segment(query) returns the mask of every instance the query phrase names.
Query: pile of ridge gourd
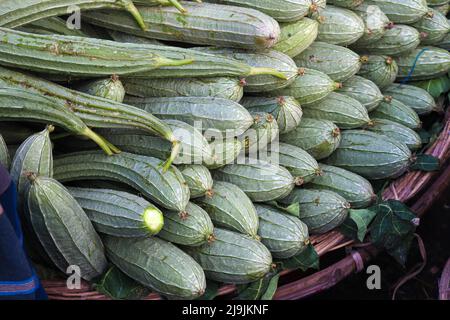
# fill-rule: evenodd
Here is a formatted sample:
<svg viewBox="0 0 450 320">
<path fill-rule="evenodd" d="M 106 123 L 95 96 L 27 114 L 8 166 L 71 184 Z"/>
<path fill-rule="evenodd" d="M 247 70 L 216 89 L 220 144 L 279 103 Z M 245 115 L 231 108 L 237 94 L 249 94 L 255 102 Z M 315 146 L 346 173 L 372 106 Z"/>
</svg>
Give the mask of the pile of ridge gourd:
<svg viewBox="0 0 450 320">
<path fill-rule="evenodd" d="M 141 284 L 171 299 L 194 299 L 204 294 L 207 279 L 222 283 L 243 284 L 256 281 L 272 271 L 276 262 L 299 255 L 309 243 L 309 235 L 325 233 L 341 225 L 351 208 L 367 208 L 376 198 L 370 181 L 398 177 L 408 169 L 414 152 L 423 146 L 417 131 L 421 126 L 420 116 L 436 111 L 436 102 L 426 91 L 414 85 L 416 81 L 436 78 L 447 74 L 450 66 L 448 0 L 343 0 L 323 1 L 299 0 L 205 0 L 201 3 L 158 0 L 120 1 L 59 1 L 59 9 L 46 0 L 2 1 L 0 7 L 0 162 L 9 169 L 16 185 L 28 252 L 37 263 L 54 267 L 65 273 L 68 265 L 79 265 L 82 278 L 89 281 L 102 275 L 110 263 Z M 81 7 L 82 29 L 68 29 L 64 17 L 69 3 Z M 281 208 L 299 204 L 299 217 Z"/>
</svg>

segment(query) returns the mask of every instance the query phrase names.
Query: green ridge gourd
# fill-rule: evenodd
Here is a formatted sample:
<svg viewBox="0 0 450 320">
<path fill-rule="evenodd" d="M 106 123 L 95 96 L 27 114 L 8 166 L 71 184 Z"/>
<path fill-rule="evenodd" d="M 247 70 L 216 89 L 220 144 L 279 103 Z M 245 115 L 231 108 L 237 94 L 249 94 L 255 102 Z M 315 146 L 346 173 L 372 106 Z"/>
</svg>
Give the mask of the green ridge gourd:
<svg viewBox="0 0 450 320">
<path fill-rule="evenodd" d="M 327 190 L 335 192 L 347 200 L 350 204 L 352 208 L 364 208 L 370 206 L 376 198 L 372 185 L 364 178 L 347 170 L 337 167 L 321 164 L 320 163 L 321 174 L 316 176 L 306 187 L 318 190 Z"/>
<path fill-rule="evenodd" d="M 414 50 L 404 55 L 397 57 L 396 61 L 398 65 L 398 80 L 402 80 L 408 77 L 411 81 L 418 80 L 423 80 L 432 79 L 447 73 L 450 68 L 450 53 L 446 50 L 434 47 L 427 47 L 425 48 L 419 47 Z M 411 67 L 415 64 L 415 67 L 412 73 L 410 74 Z M 416 58 L 420 53 L 420 57 Z"/>
<path fill-rule="evenodd" d="M 86 12 L 83 16 L 92 24 L 135 35 L 155 39 L 190 43 L 204 45 L 212 45 L 260 50 L 272 47 L 278 40 L 280 33 L 280 27 L 274 19 L 256 10 L 246 8 L 205 3 L 190 3 L 186 2 L 182 4 L 190 14 L 181 13 L 177 9 L 169 7 L 159 7 L 139 6 L 138 9 L 148 27 L 145 31 L 139 29 L 129 16 L 119 11 L 109 11 L 103 10 L 92 13 Z"/>
<path fill-rule="evenodd" d="M 335 82 L 326 74 L 320 71 L 308 68 L 303 68 L 299 68 L 299 75 L 293 84 L 285 88 L 268 92 L 264 94 L 274 97 L 281 96 L 292 96 L 299 102 L 302 107 L 322 100 L 329 94 L 340 87 L 340 83 Z"/>
<path fill-rule="evenodd" d="M 64 35 L 81 36 L 88 37 L 82 30 L 76 29 L 70 29 L 67 27 L 67 23 L 64 19 L 57 17 L 50 17 L 31 22 L 21 27 L 17 28 L 18 30 L 30 33 L 41 34 L 57 34 Z"/>
<path fill-rule="evenodd" d="M 246 97 L 241 100 L 240 104 L 252 112 L 265 112 L 271 114 L 276 119 L 280 134 L 289 132 L 296 128 L 299 125 L 302 118 L 303 112 L 299 102 L 295 98 L 288 96 L 280 96 L 278 97 L 269 98 L 263 97 Z"/>
<path fill-rule="evenodd" d="M 96 230 L 101 233 L 119 237 L 144 237 L 158 234 L 161 230 L 164 224 L 164 218 L 162 213 L 159 209 L 143 198 L 126 192 L 107 189 L 79 188 L 69 187 L 69 191 L 83 209 L 93 224 Z"/>
<path fill-rule="evenodd" d="M 124 84 L 127 94 L 134 96 L 146 98 L 157 97 L 211 97 L 229 99 L 238 102 L 242 97 L 244 93 L 245 80 L 229 77 L 216 77 L 212 78 L 205 78 L 149 79 L 136 79 L 132 78 L 124 80 Z"/>
<path fill-rule="evenodd" d="M 240 188 L 233 184 L 220 181 L 215 181 L 214 186 L 213 193 L 210 194 L 196 200 L 196 203 L 206 211 L 215 225 L 224 228 L 244 234 L 251 236 L 249 237 L 257 238 L 258 224 L 258 217 L 253 204 L 247 195 Z"/>
<path fill-rule="evenodd" d="M 228 182 L 236 185 L 244 191 L 250 198 L 254 202 L 265 202 L 278 199 L 284 197 L 291 192 L 295 185 L 301 183 L 300 179 L 296 179 L 284 168 L 263 160 L 249 159 L 249 162 L 245 164 L 230 164 L 216 170 L 213 174 L 213 179 Z"/>
<path fill-rule="evenodd" d="M 262 243 L 247 236 L 226 230 L 215 228 L 215 241 L 211 243 L 199 247 L 185 248 L 185 251 L 190 255 L 200 264 L 204 271 L 207 278 L 211 280 L 226 283 L 243 284 L 255 281 L 265 276 L 272 269 L 272 257 L 268 249 Z"/>
<path fill-rule="evenodd" d="M 86 82 L 81 85 L 76 87 L 77 90 L 92 95 L 122 103 L 124 99 L 125 95 L 125 89 L 123 85 L 118 76 L 114 75 L 109 78 L 104 79 L 100 79 Z"/>
<path fill-rule="evenodd" d="M 268 248 L 274 258 L 281 259 L 288 259 L 302 252 L 309 243 L 309 238 L 308 227 L 298 218 L 284 213 L 280 210 L 266 205 L 261 205 L 257 204 L 256 208 L 260 221 L 258 232 L 261 238 L 261 242 Z"/>
<path fill-rule="evenodd" d="M 169 211 L 164 212 L 164 227 L 158 235 L 159 238 L 175 244 L 189 246 L 199 246 L 204 244 L 214 242 L 214 226 L 207 212 L 200 207 L 193 203 L 189 202 L 186 208 L 186 214 L 180 216 L 179 212 Z"/>
<path fill-rule="evenodd" d="M 210 145 L 212 152 L 212 161 L 204 164 L 209 169 L 216 169 L 226 165 L 233 162 L 238 156 L 241 152 L 242 148 L 242 144 L 239 139 L 235 138 L 235 139 L 216 140 L 210 143 Z"/>
<path fill-rule="evenodd" d="M 223 133 L 232 132 L 237 136 L 243 133 L 253 124 L 254 120 L 250 113 L 241 105 L 233 101 L 227 99 L 208 97 L 185 97 L 163 98 L 138 98 L 128 97 L 126 102 L 148 112 L 161 119 L 169 119 L 182 121 L 192 126 L 201 125 L 202 132 L 209 129 Z"/>
<path fill-rule="evenodd" d="M 370 80 L 376 84 L 380 89 L 382 89 L 394 83 L 399 71 L 399 68 L 395 60 L 388 56 L 378 55 L 368 55 L 370 56 L 365 56 L 367 60 L 362 66 L 358 73 L 361 76 Z"/>
<path fill-rule="evenodd" d="M 301 209 L 299 217 L 301 221 L 307 225 L 308 229 L 311 234 L 323 234 L 341 225 L 347 217 L 350 208 L 350 204 L 343 197 L 336 193 L 328 190 L 322 190 L 304 189 L 296 188 L 290 195 L 285 198 L 280 200 L 280 203 L 284 205 L 298 203 Z"/>
<path fill-rule="evenodd" d="M 141 284 L 154 290 L 159 293 L 172 298 L 193 299 L 203 295 L 206 288 L 206 281 L 204 272 L 198 263 L 176 246 L 166 241 L 155 237 L 139 238 L 117 238 L 110 236 L 104 236 L 103 241 L 105 246 L 108 259 L 123 272 Z"/>
<path fill-rule="evenodd" d="M 414 28 L 410 26 L 404 25 L 393 25 L 392 27 L 388 28 L 382 37 L 377 41 L 373 43 L 369 44 L 364 44 L 359 47 L 356 43 L 352 48 L 359 52 L 365 52 L 376 55 L 386 55 L 393 56 L 400 55 L 404 53 L 412 50 L 416 48 L 420 43 L 420 35 L 418 31 Z"/>
<path fill-rule="evenodd" d="M 422 140 L 418 133 L 408 127 L 396 122 L 386 119 L 372 118 L 372 125 L 367 126 L 367 130 L 369 130 L 380 134 L 385 135 L 391 138 L 407 145 L 410 150 L 415 151 L 421 148 L 422 144 Z"/>
<path fill-rule="evenodd" d="M 164 174 L 161 168 L 161 160 L 155 158 L 137 155 L 124 152 L 119 155 L 113 157 L 109 157 L 97 152 L 80 152 L 62 156 L 56 159 L 54 163 L 54 175 L 55 179 L 64 182 L 86 180 L 104 180 L 120 182 L 124 183 L 137 190 L 145 197 L 151 200 L 165 208 L 179 212 L 183 212 L 189 200 L 190 193 L 185 181 L 180 171 L 174 167 L 170 167 Z"/>
<path fill-rule="evenodd" d="M 406 145 L 390 138 L 376 133 L 362 130 L 349 130 L 343 132 L 340 146 L 337 149 L 325 162 L 328 164 L 346 169 L 362 176 L 366 178 L 375 180 L 398 177 L 406 171 L 411 161 L 411 152 Z"/>
<path fill-rule="evenodd" d="M 412 25 L 421 33 L 421 41 L 420 41 L 422 45 L 435 45 L 442 41 L 447 34 L 450 30 L 450 26 L 445 15 L 436 10 L 430 8 L 426 15 Z"/>
<path fill-rule="evenodd" d="M 277 122 L 272 115 L 264 112 L 250 112 L 254 118 L 254 124 L 242 135 L 238 138 L 241 140 L 246 153 L 254 153 L 260 150 L 263 150 L 267 148 L 267 146 L 277 138 L 279 134 L 279 130 Z"/>
<path fill-rule="evenodd" d="M 375 118 L 387 119 L 401 124 L 411 129 L 415 130 L 420 128 L 422 124 L 419 117 L 415 111 L 410 107 L 397 100 L 390 97 L 388 97 L 382 102 L 381 102 L 377 109 L 371 112 L 371 116 Z"/>
<path fill-rule="evenodd" d="M 355 42 L 363 36 L 365 27 L 362 19 L 356 14 L 350 10 L 337 7 L 328 4 L 325 9 L 320 11 L 320 15 L 322 19 L 319 24 L 318 35 L 317 40 L 320 41 L 337 45 L 347 46 Z"/>
<path fill-rule="evenodd" d="M 365 0 L 364 3 L 371 5 L 375 5 L 379 6 L 381 10 L 385 13 L 392 22 L 400 24 L 409 24 L 413 23 L 417 21 L 426 14 L 428 9 L 426 0 Z"/>
<path fill-rule="evenodd" d="M 355 46 L 362 46 L 374 43 L 382 38 L 388 28 L 393 25 L 389 22 L 389 18 L 385 14 L 378 6 L 363 3 L 358 6 L 352 9 L 363 21 L 365 25 L 364 32 L 363 36 L 355 42 Z"/>
<path fill-rule="evenodd" d="M 347 48 L 322 42 L 315 42 L 300 54 L 293 59 L 299 67 L 311 68 L 322 72 L 328 75 L 333 80 L 342 82 L 348 79 L 357 73 L 361 67 L 362 61 L 361 57 L 359 55 Z"/>
<path fill-rule="evenodd" d="M 30 177 L 31 185 L 27 197 L 26 207 L 29 213 L 32 226 L 46 252 L 58 269 L 65 273 L 70 265 L 77 265 L 80 269 L 80 276 L 88 281 L 102 274 L 107 265 L 103 245 L 91 222 L 81 207 L 70 194 L 65 187 L 52 178 L 36 177 L 33 173 Z"/>
<path fill-rule="evenodd" d="M 204 196 L 211 196 L 213 192 L 213 180 L 210 172 L 205 166 L 193 164 L 194 165 L 182 165 L 177 167 L 181 172 L 190 190 L 190 198 L 192 199 Z"/>
<path fill-rule="evenodd" d="M 328 0 L 327 3 L 339 7 L 353 9 L 356 7 L 357 7 L 362 4 L 364 0 Z"/>
<path fill-rule="evenodd" d="M 17 188 L 19 206 L 21 207 L 26 198 L 26 192 L 29 187 L 29 180 L 26 176 L 30 173 L 34 173 L 38 175 L 51 178 L 53 175 L 53 158 L 52 143 L 50 139 L 50 133 L 54 131 L 54 126 L 47 126 L 44 130 L 29 137 L 20 145 L 15 154 L 12 162 L 10 171 L 11 177 Z"/>
<path fill-rule="evenodd" d="M 383 99 L 383 95 L 377 85 L 370 80 L 364 78 L 356 75 L 343 83 L 341 88 L 336 91 L 339 93 L 348 96 L 360 102 L 369 112 L 375 109 L 380 104 Z"/>
<path fill-rule="evenodd" d="M 392 85 L 384 89 L 383 93 L 388 95 L 410 107 L 419 115 L 423 115 L 431 112 L 437 108 L 436 103 L 433 97 L 425 90 L 421 88 L 412 85 L 402 84 L 392 84 Z"/>
<path fill-rule="evenodd" d="M 285 168 L 293 175 L 297 182 L 297 185 L 302 185 L 311 181 L 316 176 L 321 175 L 321 170 L 316 160 L 312 156 L 302 149 L 293 145 L 288 144 L 280 142 L 278 145 L 278 149 L 274 151 L 278 158 L 279 165 Z M 269 153 L 268 156 L 270 157 L 273 153 Z"/>
<path fill-rule="evenodd" d="M 333 122 L 326 120 L 318 120 L 304 117 L 299 125 L 296 129 L 285 135 L 280 135 L 280 141 L 282 142 L 289 143 L 303 149 L 311 155 L 317 160 L 326 158 L 333 153 L 340 143 L 341 139 L 341 133 L 338 127 Z"/>
<path fill-rule="evenodd" d="M 325 99 L 316 104 L 308 105 L 304 110 L 305 117 L 321 120 L 328 120 L 334 122 L 340 129 L 351 129 L 358 128 L 370 123 L 369 115 L 366 108 L 357 100 L 351 97 L 338 93 L 332 92 Z"/>
<path fill-rule="evenodd" d="M 0 133 L 0 164 L 4 166 L 7 169 L 9 169 L 10 165 L 10 156 L 8 148 L 4 139 L 2 135 Z"/>
<path fill-rule="evenodd" d="M 294 22 L 284 23 L 280 24 L 281 29 L 281 33 L 279 41 L 275 45 L 273 49 L 281 52 L 287 55 L 292 58 L 298 55 L 310 46 L 316 39 L 318 35 L 319 22 L 314 19 L 310 19 L 305 17 L 300 20 Z"/>
</svg>

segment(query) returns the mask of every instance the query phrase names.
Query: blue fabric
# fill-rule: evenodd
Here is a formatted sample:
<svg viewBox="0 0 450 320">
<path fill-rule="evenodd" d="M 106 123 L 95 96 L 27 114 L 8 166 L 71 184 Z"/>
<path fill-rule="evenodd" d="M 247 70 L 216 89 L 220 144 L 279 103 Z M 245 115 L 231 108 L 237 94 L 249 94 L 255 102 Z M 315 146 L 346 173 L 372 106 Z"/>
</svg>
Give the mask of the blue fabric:
<svg viewBox="0 0 450 320">
<path fill-rule="evenodd" d="M 23 236 L 20 222 L 17 210 L 17 200 L 16 187 L 12 181 L 4 193 L 0 195 L 0 204 L 3 209 L 3 214 L 0 214 L 0 299 L 17 300 L 42 300 L 47 299 L 47 295 L 42 287 L 24 250 L 23 245 Z M 1 171 L 5 168 L 0 168 Z"/>
</svg>

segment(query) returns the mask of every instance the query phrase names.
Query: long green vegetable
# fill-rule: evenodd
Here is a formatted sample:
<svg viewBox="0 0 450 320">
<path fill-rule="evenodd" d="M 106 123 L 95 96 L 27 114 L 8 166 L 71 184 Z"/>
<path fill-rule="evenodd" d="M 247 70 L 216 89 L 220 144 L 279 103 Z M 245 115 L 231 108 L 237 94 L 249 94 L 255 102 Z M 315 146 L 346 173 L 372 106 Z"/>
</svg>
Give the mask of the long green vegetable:
<svg viewBox="0 0 450 320">
<path fill-rule="evenodd" d="M 28 24 L 28 23 L 45 18 L 50 17 L 63 15 L 69 13 L 69 8 L 75 6 L 82 10 L 89 10 L 105 8 L 126 10 L 132 15 L 139 26 L 145 30 L 145 24 L 139 12 L 131 0 L 60 0 L 56 1 L 52 0 L 2 0 L 0 7 L 0 26 L 13 28 Z M 171 2 L 168 0 L 148 0 L 147 3 L 166 3 Z"/>
<path fill-rule="evenodd" d="M 115 150 L 111 150 L 112 146 L 86 126 L 73 112 L 66 108 L 53 102 L 53 101 L 45 97 L 21 89 L 5 88 L 0 88 L 0 120 L 15 121 L 33 121 L 57 125 L 75 134 L 86 136 L 98 144 L 108 155 L 112 155 Z"/>
<path fill-rule="evenodd" d="M 106 40 L 60 35 L 38 35 L 0 27 L 0 62 L 4 65 L 39 72 L 51 74 L 63 74 L 73 76 L 91 77 L 108 76 L 112 74 L 123 75 L 149 71 L 165 66 L 178 66 L 193 63 L 191 59 L 179 60 L 174 60 L 166 58 L 157 53 L 141 50 L 137 51 L 125 44 Z"/>
<path fill-rule="evenodd" d="M 164 167 L 167 170 L 179 152 L 180 144 L 173 133 L 169 126 L 149 113 L 134 107 L 69 89 L 51 82 L 0 67 L 0 87 L 9 87 L 25 89 L 29 91 L 43 95 L 54 102 L 59 106 L 70 110 L 81 119 L 87 126 L 95 128 L 135 128 L 147 131 L 162 137 L 173 144 L 173 148 L 171 156 Z"/>
</svg>

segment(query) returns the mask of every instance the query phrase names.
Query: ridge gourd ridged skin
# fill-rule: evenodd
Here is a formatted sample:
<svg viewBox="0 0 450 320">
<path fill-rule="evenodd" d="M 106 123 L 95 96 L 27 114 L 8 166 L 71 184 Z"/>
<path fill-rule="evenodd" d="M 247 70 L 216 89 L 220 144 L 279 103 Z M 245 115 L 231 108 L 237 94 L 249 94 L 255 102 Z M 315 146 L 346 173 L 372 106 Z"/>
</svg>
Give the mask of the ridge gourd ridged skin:
<svg viewBox="0 0 450 320">
<path fill-rule="evenodd" d="M 108 76 L 112 74 L 124 75 L 150 71 L 165 66 L 179 66 L 192 63 L 192 60 L 171 60 L 151 51 L 134 50 L 127 44 L 107 40 L 61 35 L 38 35 L 0 27 L 0 61 L 6 66 L 50 74 L 60 74 L 73 76 L 90 77 Z"/>
<path fill-rule="evenodd" d="M 278 199 L 287 195 L 294 188 L 295 184 L 300 182 L 293 177 L 285 168 L 275 165 L 263 160 L 249 159 L 248 163 L 244 164 L 231 164 L 214 171 L 213 176 L 216 180 L 228 182 L 236 185 L 240 188 L 255 202 L 264 202 Z"/>
<path fill-rule="evenodd" d="M 129 78 L 124 81 L 125 91 L 130 95 L 144 98 L 159 97 L 211 97 L 229 99 L 238 102 L 242 97 L 244 93 L 245 80 L 229 77 L 215 77 L 213 78 L 189 78 L 167 79 L 139 79 Z"/>
<path fill-rule="evenodd" d="M 207 0 L 203 2 L 223 4 L 251 8 L 257 10 L 266 14 L 270 16 L 276 20 L 281 22 L 296 21 L 301 19 L 309 13 L 312 9 L 312 5 L 310 0 L 280 0 L 276 1 L 268 0 Z"/>
<path fill-rule="evenodd" d="M 163 98 L 140 98 L 128 97 L 126 102 L 148 112 L 161 119 L 169 119 L 182 121 L 194 126 L 201 124 L 202 131 L 211 130 L 222 132 L 224 134 L 231 131 L 237 136 L 243 133 L 253 124 L 254 120 L 248 111 L 241 105 L 231 100 L 219 98 L 207 97 L 185 97 Z"/>
<path fill-rule="evenodd" d="M 186 216 L 180 216 L 179 212 L 169 211 L 164 211 L 164 227 L 158 235 L 159 238 L 175 244 L 189 246 L 199 246 L 206 243 L 210 243 L 214 241 L 214 226 L 207 212 L 200 207 L 193 203 L 189 202 L 186 208 Z"/>
<path fill-rule="evenodd" d="M 306 187 L 318 190 L 327 190 L 335 192 L 347 200 L 350 204 L 352 208 L 364 208 L 370 206 L 376 198 L 372 185 L 364 178 L 347 170 L 337 167 L 321 164 L 320 166 L 322 174 L 315 177 Z"/>
<path fill-rule="evenodd" d="M 361 66 L 361 58 L 359 55 L 347 48 L 318 41 L 313 43 L 310 47 L 294 58 L 294 60 L 298 66 L 317 70 L 326 74 L 333 80 L 342 82 L 348 79 L 357 73 Z"/>
<path fill-rule="evenodd" d="M 445 74 L 450 70 L 450 53 L 446 50 L 429 46 L 425 48 L 419 47 L 404 55 L 396 57 L 396 61 L 399 69 L 397 79 L 400 80 L 407 78 L 412 81 L 417 80 L 423 80 L 432 79 Z M 415 64 L 414 70 L 411 75 L 409 75 L 411 68 Z M 422 52 L 418 58 L 416 59 L 420 52 Z"/>
<path fill-rule="evenodd" d="M 403 143 L 407 145 L 409 149 L 413 151 L 418 150 L 422 146 L 422 142 L 421 138 L 418 133 L 408 127 L 396 122 L 386 119 L 372 118 L 372 125 L 368 125 L 366 129 L 380 134 L 385 135 L 393 139 Z"/>
<path fill-rule="evenodd" d="M 381 10 L 385 13 L 392 22 L 396 23 L 409 24 L 413 23 L 417 21 L 426 14 L 428 9 L 426 0 L 364 0 L 366 4 L 379 6 Z"/>
<path fill-rule="evenodd" d="M 317 40 L 320 41 L 337 45 L 347 46 L 355 42 L 363 36 L 365 27 L 362 19 L 356 14 L 350 10 L 337 7 L 331 5 L 327 5 L 326 8 L 320 11 L 321 20 L 319 24 L 318 35 Z"/>
<path fill-rule="evenodd" d="M 53 158 L 52 143 L 50 139 L 50 133 L 54 130 L 54 126 L 47 126 L 46 129 L 29 137 L 20 145 L 15 154 L 11 164 L 10 175 L 16 186 L 18 195 L 18 202 L 20 206 L 26 198 L 26 192 L 29 186 L 29 179 L 27 178 L 27 174 L 32 173 L 42 176 L 51 178 L 53 175 Z"/>
<path fill-rule="evenodd" d="M 322 100 L 329 94 L 340 87 L 339 83 L 335 82 L 325 73 L 313 69 L 300 67 L 299 70 L 299 75 L 295 81 L 289 86 L 285 88 L 268 92 L 264 94 L 274 97 L 275 96 L 292 96 L 299 102 L 302 107 Z"/>
<path fill-rule="evenodd" d="M 190 190 L 190 198 L 192 199 L 204 196 L 212 195 L 213 191 L 213 180 L 210 172 L 207 168 L 202 165 L 192 165 L 182 165 L 177 167 L 181 172 Z"/>
<path fill-rule="evenodd" d="M 61 1 L 43 0 L 24 0 L 20 1 L 8 0 L 3 0 L 0 9 L 0 26 L 14 28 L 45 18 L 63 15 L 68 13 L 68 9 L 72 6 L 76 6 L 81 10 L 91 10 L 105 8 L 126 10 L 132 16 L 136 25 L 145 29 L 145 25 L 138 11 L 131 0 L 96 0 L 92 1 L 82 0 Z M 157 3 L 161 1 L 153 1 L 149 0 L 148 3 Z"/>
<path fill-rule="evenodd" d="M 139 238 L 117 238 L 110 236 L 105 236 L 103 239 L 105 246 L 108 259 L 123 272 L 141 284 L 154 290 L 161 294 L 172 298 L 183 299 L 193 299 L 203 295 L 206 288 L 205 274 L 199 264 L 177 247 L 171 243 L 155 237 Z"/>
<path fill-rule="evenodd" d="M 298 21 L 280 24 L 281 29 L 281 33 L 279 41 L 275 45 L 273 49 L 284 53 L 292 58 L 298 55 L 310 46 L 316 39 L 318 35 L 319 22 L 315 19 L 311 19 L 305 17 Z"/>
<path fill-rule="evenodd" d="M 436 6 L 443 5 L 449 2 L 448 0 L 427 0 L 428 7 L 429 6 Z"/>
<path fill-rule="evenodd" d="M 230 231 L 217 228 L 215 230 L 215 242 L 194 248 L 186 248 L 185 251 L 190 255 L 200 264 L 204 271 L 207 278 L 215 281 L 227 283 L 242 284 L 253 282 L 265 276 L 272 269 L 272 257 L 268 249 L 262 243 L 244 235 Z"/>
<path fill-rule="evenodd" d="M 303 113 L 299 102 L 295 98 L 289 96 L 269 97 L 244 97 L 240 102 L 241 105 L 253 112 L 266 112 L 272 115 L 276 119 L 280 133 L 280 134 L 289 132 L 296 128 L 300 123 Z"/>
<path fill-rule="evenodd" d="M 10 156 L 8 148 L 4 139 L 2 135 L 0 133 L 0 164 L 4 166 L 7 169 L 9 169 L 10 165 Z"/>
<path fill-rule="evenodd" d="M 219 181 L 215 181 L 214 188 L 212 193 L 196 200 L 196 203 L 206 211 L 215 225 L 224 228 L 248 235 L 254 238 L 258 238 L 257 233 L 259 220 L 254 205 L 247 195 L 241 189 L 235 185 L 230 183 Z"/>
<path fill-rule="evenodd" d="M 399 101 L 391 97 L 387 97 L 383 102 L 381 102 L 377 109 L 371 112 L 371 116 L 375 118 L 387 119 L 401 124 L 413 130 L 421 128 L 422 124 L 419 117 L 415 111 L 410 107 Z"/>
<path fill-rule="evenodd" d="M 328 0 L 327 3 L 327 4 L 334 5 L 338 7 L 353 9 L 356 7 L 357 7 L 362 4 L 364 0 Z"/>
<path fill-rule="evenodd" d="M 124 183 L 137 190 L 145 197 L 168 209 L 181 212 L 185 209 L 190 197 L 189 189 L 180 171 L 172 166 L 167 172 L 163 173 L 161 167 L 162 160 L 150 157 L 137 155 L 124 152 L 113 157 L 109 157 L 97 152 L 80 152 L 64 155 L 54 160 L 54 175 L 55 179 L 64 182 L 84 180 L 93 180 L 97 179 L 115 181 Z"/>
<path fill-rule="evenodd" d="M 446 2 L 440 5 L 432 5 L 428 4 L 429 8 L 433 9 L 441 13 L 446 17 L 450 9 L 450 3 L 448 1 L 444 1 Z"/>
<path fill-rule="evenodd" d="M 420 35 L 418 31 L 414 28 L 410 26 L 404 25 L 394 25 L 386 30 L 383 36 L 377 41 L 373 43 L 369 44 L 364 44 L 361 46 L 356 45 L 351 47 L 360 52 L 365 52 L 376 55 L 386 55 L 393 56 L 400 55 L 404 53 L 412 50 L 416 48 L 420 43 Z"/>
<path fill-rule="evenodd" d="M 309 182 L 316 176 L 321 174 L 320 168 L 316 160 L 312 156 L 302 149 L 293 145 L 288 144 L 280 142 L 277 149 L 279 165 L 287 169 L 294 177 L 298 181 L 297 185 L 301 185 L 305 184 Z"/>
<path fill-rule="evenodd" d="M 288 259 L 302 252 L 309 243 L 309 238 L 308 227 L 298 218 L 284 213 L 278 209 L 265 205 L 259 205 L 255 205 L 260 221 L 258 233 L 261 238 L 261 242 L 268 248 L 274 258 L 283 259 Z"/>
<path fill-rule="evenodd" d="M 340 93 L 353 98 L 359 101 L 369 112 L 375 109 L 380 104 L 384 97 L 377 85 L 370 80 L 364 78 L 356 75 L 343 83 L 341 88 L 339 88 L 336 92 Z"/>
<path fill-rule="evenodd" d="M 172 143 L 172 150 L 170 158 L 167 162 L 168 167 L 177 155 L 177 148 L 179 144 L 169 126 L 152 115 L 140 109 L 110 100 L 94 96 L 66 88 L 48 81 L 0 67 L 0 86 L 24 89 L 28 92 L 43 95 L 54 103 L 55 107 L 67 109 L 66 113 L 74 114 L 89 127 L 102 128 L 137 128 L 158 135 Z M 68 114 L 65 118 L 71 118 Z"/>
<path fill-rule="evenodd" d="M 242 148 L 242 142 L 236 138 L 234 139 L 216 140 L 210 143 L 210 145 L 212 152 L 212 158 L 211 162 L 208 162 L 204 164 L 208 169 L 216 169 L 226 165 L 234 162 L 241 152 Z"/>
<path fill-rule="evenodd" d="M 119 237 L 144 237 L 158 234 L 164 225 L 164 220 L 162 212 L 148 201 L 138 196 L 125 192 L 106 189 L 80 188 L 68 187 L 69 192 L 73 196 L 83 209 L 93 224 L 96 230 L 101 233 Z"/>
<path fill-rule="evenodd" d="M 301 148 L 318 160 L 324 159 L 334 152 L 335 149 L 339 146 L 341 138 L 341 133 L 338 127 L 333 122 L 326 120 L 318 120 L 304 117 L 298 127 L 294 130 L 285 135 L 280 135 L 280 141 L 283 142 L 288 143 Z"/>
<path fill-rule="evenodd" d="M 251 112 L 251 114 L 254 118 L 254 124 L 245 132 L 238 138 L 241 140 L 246 153 L 253 153 L 262 150 L 266 149 L 269 144 L 276 140 L 279 135 L 279 130 L 277 122 L 271 114 L 263 112 Z"/>
<path fill-rule="evenodd" d="M 364 33 L 362 37 L 356 41 L 355 46 L 362 46 L 374 43 L 381 38 L 385 33 L 388 28 L 392 25 L 386 15 L 378 6 L 363 3 L 358 6 L 352 9 L 359 17 L 361 17 L 365 25 Z"/>
<path fill-rule="evenodd" d="M 52 178 L 36 177 L 33 173 L 30 177 L 31 186 L 27 195 L 26 207 L 30 217 L 31 224 L 47 254 L 58 269 L 65 273 L 70 265 L 77 265 L 80 269 L 80 276 L 88 281 L 102 274 L 107 265 L 103 245 L 91 222 L 81 207 L 70 194 L 65 187 Z"/>
<path fill-rule="evenodd" d="M 390 96 L 399 101 L 412 108 L 416 113 L 420 115 L 427 114 L 437 109 L 436 103 L 433 97 L 425 90 L 421 88 L 411 85 L 394 83 L 390 86 L 384 89 L 383 93 Z"/>
<path fill-rule="evenodd" d="M 296 188 L 290 195 L 280 201 L 283 205 L 298 203 L 301 209 L 299 219 L 307 225 L 310 234 L 323 234 L 341 225 L 347 217 L 350 205 L 343 197 L 336 193 L 328 190 L 324 190 L 304 189 Z"/>
<path fill-rule="evenodd" d="M 71 29 L 67 28 L 67 23 L 64 19 L 57 17 L 48 17 L 50 18 L 39 19 L 41 20 L 34 21 L 19 28 L 17 28 L 18 30 L 30 33 L 41 34 L 57 34 L 64 35 L 81 36 L 88 37 L 82 30 L 76 29 Z"/>
<path fill-rule="evenodd" d="M 294 81 L 298 75 L 298 69 L 294 61 L 290 57 L 283 53 L 275 50 L 253 51 L 238 49 L 211 47 L 197 47 L 191 49 L 198 51 L 217 55 L 221 55 L 231 59 L 234 59 L 255 68 L 261 68 L 263 69 L 272 68 L 282 73 L 286 76 L 286 79 L 282 79 L 267 75 L 259 75 L 246 77 L 245 79 L 244 92 L 264 92 L 286 87 Z"/>
<path fill-rule="evenodd" d="M 246 8 L 205 3 L 192 3 L 184 2 L 183 5 L 190 14 L 183 14 L 175 8 L 167 7 L 159 7 L 139 6 L 138 9 L 148 27 L 145 31 L 139 29 L 129 16 L 119 11 L 111 11 L 102 10 L 91 13 L 87 12 L 82 16 L 92 24 L 136 35 L 155 39 L 190 43 L 204 45 L 212 45 L 260 50 L 272 47 L 279 40 L 280 28 L 276 20 L 256 10 Z"/>
<path fill-rule="evenodd" d="M 123 85 L 118 76 L 114 75 L 108 78 L 89 81 L 78 86 L 76 86 L 76 90 L 92 95 L 122 103 L 124 99 L 125 95 L 125 89 Z"/>
<path fill-rule="evenodd" d="M 323 120 L 328 120 L 334 122 L 340 129 L 353 129 L 358 128 L 370 123 L 369 115 L 366 108 L 357 100 L 351 97 L 338 93 L 332 92 L 323 100 L 316 104 L 311 104 L 304 108 L 305 117 Z"/>
<path fill-rule="evenodd" d="M 369 179 L 378 180 L 376 179 L 396 178 L 406 171 L 411 161 L 411 152 L 406 145 L 390 138 L 376 133 L 362 130 L 349 130 L 343 132 L 340 146 L 336 150 L 325 162 L 328 164 L 346 169 Z"/>
<path fill-rule="evenodd" d="M 0 118 L 4 121 L 12 121 L 16 120 L 25 121 L 33 121 L 47 124 L 48 123 L 59 126 L 72 133 L 87 137 L 94 141 L 97 145 L 101 147 L 106 154 L 111 155 L 113 154 L 112 146 L 90 129 L 86 125 L 74 112 L 56 103 L 48 98 L 26 90 L 4 87 L 0 83 Z"/>
<path fill-rule="evenodd" d="M 369 55 L 365 56 L 367 61 L 363 63 L 361 68 L 357 74 L 363 77 L 372 81 L 381 89 L 382 89 L 394 83 L 399 71 L 399 68 L 395 60 L 388 56 L 380 55 Z"/>
</svg>

